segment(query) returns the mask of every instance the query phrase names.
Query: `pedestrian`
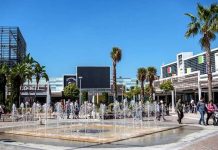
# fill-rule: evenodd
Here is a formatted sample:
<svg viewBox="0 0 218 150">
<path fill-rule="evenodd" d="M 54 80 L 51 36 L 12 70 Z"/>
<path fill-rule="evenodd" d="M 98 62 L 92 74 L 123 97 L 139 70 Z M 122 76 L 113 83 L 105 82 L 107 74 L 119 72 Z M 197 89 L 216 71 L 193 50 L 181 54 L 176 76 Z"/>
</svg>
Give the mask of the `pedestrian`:
<svg viewBox="0 0 218 150">
<path fill-rule="evenodd" d="M 160 110 L 160 104 L 161 103 L 157 102 L 156 107 L 156 118 L 159 122 L 160 120 L 161 115 Z"/>
<path fill-rule="evenodd" d="M 213 125 L 215 122 L 214 114 L 215 110 L 215 107 L 212 101 L 213 100 L 209 101 L 210 102 L 206 105 L 207 111 L 206 125 L 209 125 L 208 122 L 211 116 L 213 117 Z"/>
<path fill-rule="evenodd" d="M 161 119 L 162 117 L 163 121 L 167 120 L 164 118 L 165 114 L 165 109 L 166 111 L 165 106 L 162 100 L 160 102 L 160 114 L 159 118 Z"/>
<path fill-rule="evenodd" d="M 179 124 L 183 123 L 181 121 L 184 116 L 183 109 L 182 101 L 180 98 L 176 104 L 176 111 L 178 115 L 178 119 L 177 120 Z"/>
<path fill-rule="evenodd" d="M 199 122 L 200 126 L 202 121 L 204 125 L 206 125 L 205 122 L 204 117 L 206 110 L 206 106 L 204 100 L 204 99 L 202 96 L 201 98 L 197 104 L 197 111 L 199 111 L 200 115 L 200 116 Z"/>
<path fill-rule="evenodd" d="M 3 113 L 4 115 L 4 111 L 2 106 L 0 104 L 0 120 L 2 115 Z"/>
<path fill-rule="evenodd" d="M 191 99 L 190 105 L 191 113 L 194 113 L 195 109 L 194 111 L 195 107 L 195 103 L 193 99 Z"/>
<path fill-rule="evenodd" d="M 71 112 L 70 107 L 70 99 L 67 100 L 69 101 L 67 101 L 65 106 L 66 108 L 65 109 L 67 113 L 67 119 L 69 119 L 70 115 L 70 110 Z"/>
</svg>

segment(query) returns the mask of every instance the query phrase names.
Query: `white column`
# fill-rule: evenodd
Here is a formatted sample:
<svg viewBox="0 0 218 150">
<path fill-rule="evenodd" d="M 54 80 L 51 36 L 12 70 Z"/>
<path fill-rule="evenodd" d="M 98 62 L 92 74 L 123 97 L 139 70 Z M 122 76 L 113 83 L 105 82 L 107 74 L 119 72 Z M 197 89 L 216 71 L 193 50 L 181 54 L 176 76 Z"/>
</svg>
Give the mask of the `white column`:
<svg viewBox="0 0 218 150">
<path fill-rule="evenodd" d="M 198 100 L 202 99 L 201 98 L 201 91 L 200 78 L 200 70 L 198 73 L 198 98 L 199 96 Z"/>
<path fill-rule="evenodd" d="M 97 91 L 97 104 L 99 104 L 99 93 Z"/>
<path fill-rule="evenodd" d="M 201 98 L 201 87 L 199 85 L 198 90 L 198 95 L 199 99 L 198 100 L 202 99 Z"/>
<path fill-rule="evenodd" d="M 174 99 L 175 95 L 174 97 L 174 91 L 172 89 L 171 93 L 172 97 L 172 111 L 174 114 L 175 110 Z"/>
<path fill-rule="evenodd" d="M 153 100 L 157 100 L 155 98 L 155 93 L 153 93 Z"/>
</svg>

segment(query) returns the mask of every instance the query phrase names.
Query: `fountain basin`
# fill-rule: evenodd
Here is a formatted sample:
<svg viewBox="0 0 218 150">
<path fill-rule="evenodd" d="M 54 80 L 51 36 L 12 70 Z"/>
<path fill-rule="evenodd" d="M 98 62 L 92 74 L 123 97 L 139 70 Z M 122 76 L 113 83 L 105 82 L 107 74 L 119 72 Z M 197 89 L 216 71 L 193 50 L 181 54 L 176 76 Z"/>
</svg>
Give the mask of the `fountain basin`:
<svg viewBox="0 0 218 150">
<path fill-rule="evenodd" d="M 114 126 L 113 124 L 109 124 L 93 123 L 86 124 L 76 123 L 78 124 L 65 125 L 61 125 L 58 127 L 51 126 L 46 128 L 42 127 L 35 129 L 36 128 L 19 129 L 11 131 L 5 131 L 5 133 L 20 135 L 49 138 L 65 140 L 74 141 L 84 142 L 95 143 L 108 143 L 115 142 L 128 139 L 142 136 L 165 131 L 181 127 L 183 126 L 175 125 L 168 127 L 148 127 L 132 126 L 118 125 Z"/>
</svg>

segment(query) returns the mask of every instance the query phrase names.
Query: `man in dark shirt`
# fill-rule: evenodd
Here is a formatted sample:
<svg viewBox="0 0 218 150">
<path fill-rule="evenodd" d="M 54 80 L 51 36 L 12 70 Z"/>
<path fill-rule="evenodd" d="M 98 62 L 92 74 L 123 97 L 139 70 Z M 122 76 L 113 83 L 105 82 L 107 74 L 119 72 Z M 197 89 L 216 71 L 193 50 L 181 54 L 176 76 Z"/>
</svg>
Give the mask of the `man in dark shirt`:
<svg viewBox="0 0 218 150">
<path fill-rule="evenodd" d="M 184 116 L 183 111 L 183 107 L 181 99 L 180 98 L 176 104 L 176 111 L 178 115 L 178 119 L 177 120 L 180 125 L 181 123 L 181 121 Z"/>
</svg>

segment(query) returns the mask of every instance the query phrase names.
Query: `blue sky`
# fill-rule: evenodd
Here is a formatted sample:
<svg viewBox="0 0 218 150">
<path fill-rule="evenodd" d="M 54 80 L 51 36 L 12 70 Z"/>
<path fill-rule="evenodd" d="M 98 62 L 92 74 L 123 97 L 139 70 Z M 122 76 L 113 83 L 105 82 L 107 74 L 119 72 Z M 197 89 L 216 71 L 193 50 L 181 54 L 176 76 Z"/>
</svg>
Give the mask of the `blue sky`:
<svg viewBox="0 0 218 150">
<path fill-rule="evenodd" d="M 199 42 L 199 36 L 187 40 L 184 36 L 187 26 L 190 20 L 183 13 L 190 12 L 196 15 L 196 5 L 198 1 L 205 6 L 217 1 L 204 0 L 200 1 L 192 0 L 193 1 L 182 0 L 178 1 L 174 0 L 92 0 L 1 0 L 0 9 L 0 26 L 19 26 L 24 37 L 27 43 L 28 52 L 37 60 L 42 64 L 46 66 L 47 71 L 50 76 L 60 76 L 67 74 L 75 73 L 75 66 L 111 66 L 110 52 L 113 46 L 117 46 L 121 48 L 123 53 L 122 61 L 117 66 L 117 75 L 124 77 L 136 77 L 137 68 L 141 67 L 154 66 L 158 69 L 158 74 L 160 71 L 160 66 L 176 60 L 176 54 L 183 51 L 192 51 L 196 53 L 202 52 Z M 217 40 L 212 43 L 212 48 L 218 47 Z"/>
</svg>

